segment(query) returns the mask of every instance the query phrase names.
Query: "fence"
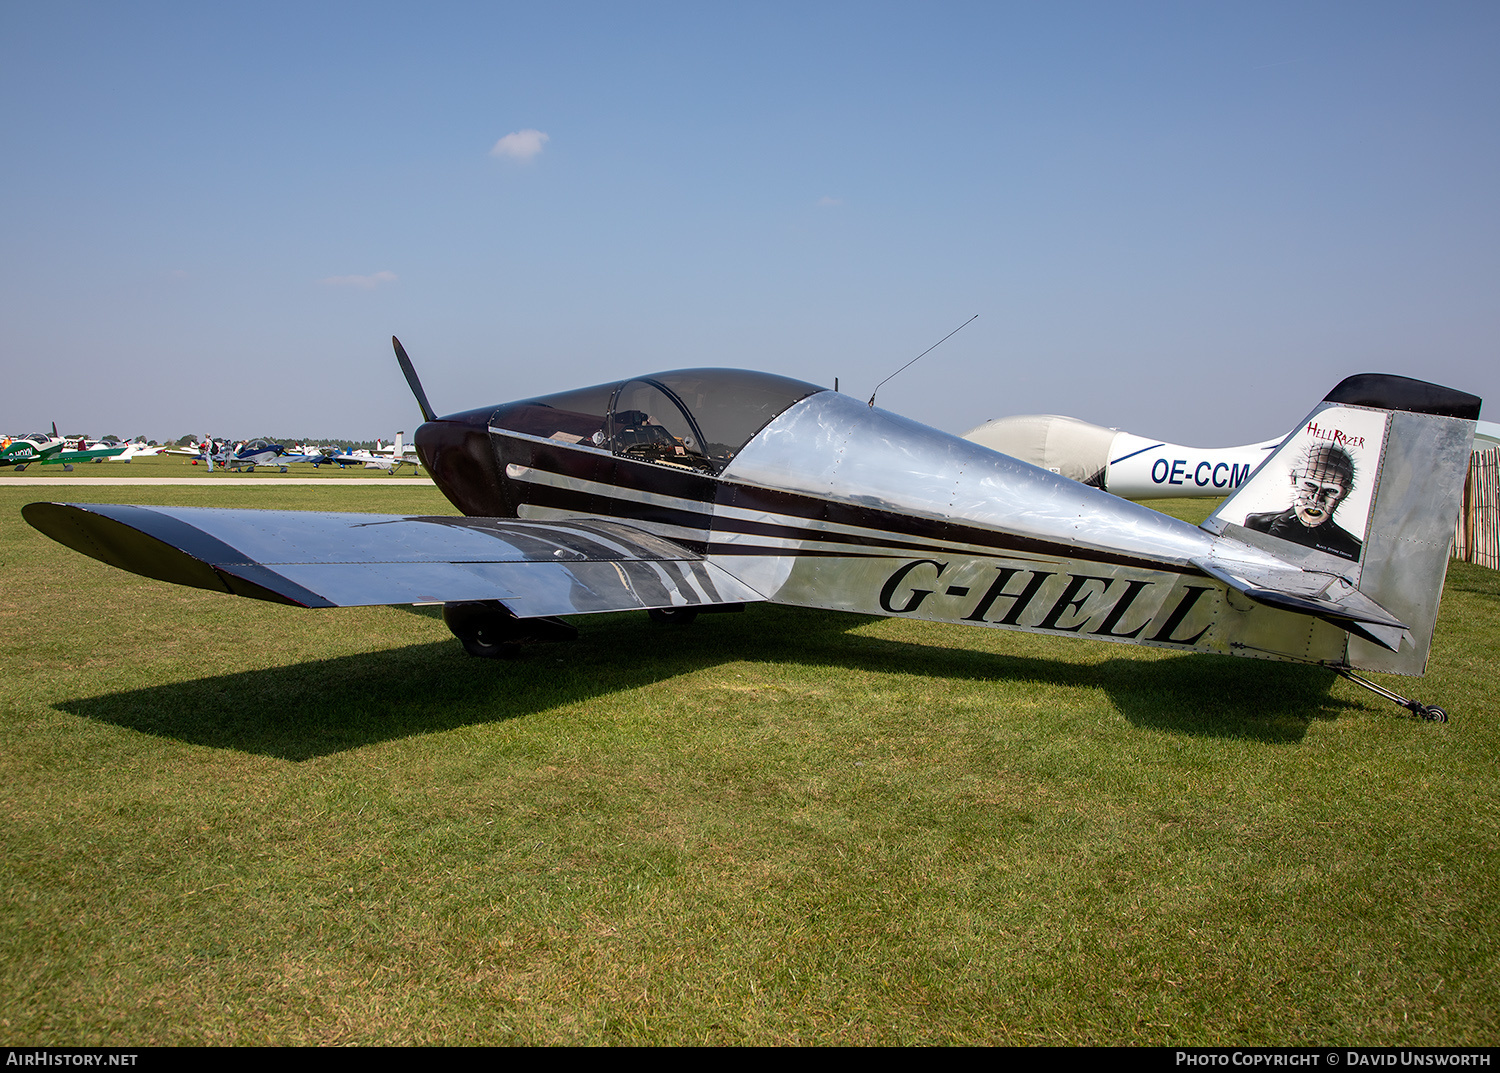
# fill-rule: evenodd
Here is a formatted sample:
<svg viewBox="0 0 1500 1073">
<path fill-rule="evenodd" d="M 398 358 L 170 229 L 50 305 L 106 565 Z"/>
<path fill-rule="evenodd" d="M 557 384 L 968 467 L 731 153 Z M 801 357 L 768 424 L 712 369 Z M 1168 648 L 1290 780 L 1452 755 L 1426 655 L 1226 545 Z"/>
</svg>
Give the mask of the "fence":
<svg viewBox="0 0 1500 1073">
<path fill-rule="evenodd" d="M 1457 523 L 1453 554 L 1454 558 L 1500 570 L 1500 448 L 1492 448 L 1471 454 L 1461 511 Z"/>
</svg>

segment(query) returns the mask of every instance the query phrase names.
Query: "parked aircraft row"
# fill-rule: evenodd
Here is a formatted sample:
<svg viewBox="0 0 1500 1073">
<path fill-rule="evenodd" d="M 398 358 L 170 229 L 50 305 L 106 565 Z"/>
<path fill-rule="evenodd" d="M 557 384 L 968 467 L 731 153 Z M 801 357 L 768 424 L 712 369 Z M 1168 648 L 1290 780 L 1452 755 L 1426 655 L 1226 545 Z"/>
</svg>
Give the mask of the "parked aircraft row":
<svg viewBox="0 0 1500 1073">
<path fill-rule="evenodd" d="M 234 442 L 207 437 L 202 443 L 181 449 L 150 445 L 142 442 L 115 443 L 91 442 L 79 437 L 65 438 L 58 434 L 54 423 L 51 433 L 34 433 L 13 437 L 0 437 L 0 466 L 22 471 L 31 464 L 62 464 L 69 471 L 76 462 L 124 461 L 168 453 L 229 470 L 252 472 L 258 466 L 276 465 L 285 473 L 291 464 L 355 466 L 398 473 L 403 465 L 418 469 L 421 464 L 414 447 L 403 443 L 404 433 L 398 433 L 394 444 L 378 444 L 374 450 L 288 446 L 263 439 Z"/>
<path fill-rule="evenodd" d="M 374 451 L 363 449 L 348 451 L 331 448 L 296 445 L 291 447 L 263 439 L 235 442 L 221 441 L 208 436 L 202 443 L 189 448 L 169 448 L 168 453 L 189 457 L 212 468 L 218 466 L 232 472 L 254 472 L 257 466 L 277 466 L 284 474 L 290 465 L 306 463 L 318 467 L 329 464 L 345 467 L 354 465 L 398 473 L 402 465 L 410 465 L 415 469 L 421 465 L 414 448 L 403 446 L 404 432 L 399 432 L 393 445 L 381 446 L 379 440 Z"/>
</svg>

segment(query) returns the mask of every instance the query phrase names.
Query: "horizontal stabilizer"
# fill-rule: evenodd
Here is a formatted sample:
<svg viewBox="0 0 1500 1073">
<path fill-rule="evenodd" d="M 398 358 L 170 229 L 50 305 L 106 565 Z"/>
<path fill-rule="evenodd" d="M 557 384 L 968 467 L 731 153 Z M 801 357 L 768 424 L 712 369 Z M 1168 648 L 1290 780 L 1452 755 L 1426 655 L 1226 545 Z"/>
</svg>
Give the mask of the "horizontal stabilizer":
<svg viewBox="0 0 1500 1073">
<path fill-rule="evenodd" d="M 1274 565 L 1213 558 L 1192 559 L 1193 565 L 1256 602 L 1286 610 L 1315 616 L 1355 635 L 1374 642 L 1391 651 L 1399 651 L 1403 638 L 1410 639 L 1409 628 L 1342 576 L 1322 571 L 1300 569 L 1290 564 Z"/>
<path fill-rule="evenodd" d="M 628 525 L 610 521 L 538 521 L 457 517 L 34 503 L 23 508 L 24 520 L 51 538 L 106 563 L 150 578 L 300 606 L 317 607 L 497 600 L 521 618 L 639 609 L 688 607 L 761 601 L 765 597 L 682 545 Z"/>
</svg>

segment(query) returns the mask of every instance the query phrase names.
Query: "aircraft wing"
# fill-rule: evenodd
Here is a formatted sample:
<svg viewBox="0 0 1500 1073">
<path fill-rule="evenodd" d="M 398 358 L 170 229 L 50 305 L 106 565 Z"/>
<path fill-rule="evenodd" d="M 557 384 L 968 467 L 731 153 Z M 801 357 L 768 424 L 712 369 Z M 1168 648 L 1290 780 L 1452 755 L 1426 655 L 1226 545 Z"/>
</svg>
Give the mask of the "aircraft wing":
<svg viewBox="0 0 1500 1073">
<path fill-rule="evenodd" d="M 152 578 L 300 606 L 316 607 L 497 600 L 520 618 L 638 609 L 673 608 L 762 601 L 766 598 L 684 546 L 626 524 L 596 519 L 545 522 L 511 519 L 132 506 L 125 505 L 32 503 L 23 508 L 24 520 L 53 539 L 104 562 Z"/>
<path fill-rule="evenodd" d="M 77 450 L 64 450 L 42 460 L 43 464 L 70 464 L 76 462 L 110 458 L 123 454 L 128 449 L 124 446 L 111 448 L 96 448 Z"/>
</svg>

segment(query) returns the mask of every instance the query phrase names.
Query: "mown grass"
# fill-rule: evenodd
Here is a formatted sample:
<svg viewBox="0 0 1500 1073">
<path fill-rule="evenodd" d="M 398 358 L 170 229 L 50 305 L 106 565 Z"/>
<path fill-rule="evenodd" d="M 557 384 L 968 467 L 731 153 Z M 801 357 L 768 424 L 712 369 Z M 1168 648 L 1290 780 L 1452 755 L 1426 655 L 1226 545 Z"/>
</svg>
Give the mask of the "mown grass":
<svg viewBox="0 0 1500 1073">
<path fill-rule="evenodd" d="M 1317 669 L 765 606 L 671 630 L 632 614 L 580 618 L 581 641 L 498 664 L 466 658 L 431 608 L 301 611 L 160 584 L 112 570 L 49 542 L 18 519 L 38 489 L 0 487 L 0 614 L 11 649 L 0 693 L 0 1029 L 8 1043 L 798 1043 L 1495 1044 L 1497 1036 L 1497 707 L 1491 673 L 1500 585 L 1493 571 L 1452 567 L 1429 678 L 1391 681 L 1449 709 L 1453 722 L 1431 726 Z M 65 499 L 447 513 L 434 489 L 414 488 L 67 488 Z"/>
</svg>

